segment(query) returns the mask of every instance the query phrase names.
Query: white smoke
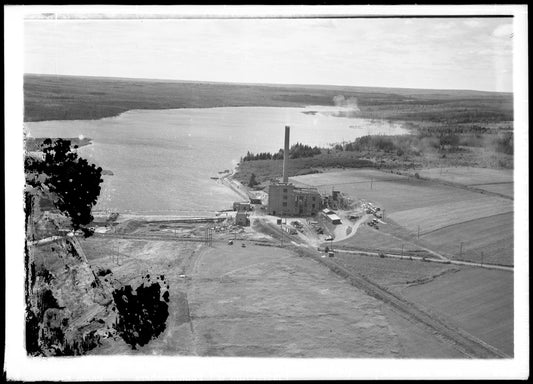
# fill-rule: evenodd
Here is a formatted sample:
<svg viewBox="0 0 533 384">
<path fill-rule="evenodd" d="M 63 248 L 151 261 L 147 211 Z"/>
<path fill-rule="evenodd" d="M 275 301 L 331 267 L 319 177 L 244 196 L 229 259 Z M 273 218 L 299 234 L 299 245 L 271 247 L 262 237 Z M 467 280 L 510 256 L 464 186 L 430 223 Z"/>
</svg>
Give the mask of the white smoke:
<svg viewBox="0 0 533 384">
<path fill-rule="evenodd" d="M 347 100 L 344 95 L 338 95 L 333 98 L 334 106 L 338 107 L 338 111 L 333 115 L 343 117 L 353 117 L 357 115 L 360 111 L 358 105 L 358 101 L 356 97 L 349 97 Z"/>
</svg>

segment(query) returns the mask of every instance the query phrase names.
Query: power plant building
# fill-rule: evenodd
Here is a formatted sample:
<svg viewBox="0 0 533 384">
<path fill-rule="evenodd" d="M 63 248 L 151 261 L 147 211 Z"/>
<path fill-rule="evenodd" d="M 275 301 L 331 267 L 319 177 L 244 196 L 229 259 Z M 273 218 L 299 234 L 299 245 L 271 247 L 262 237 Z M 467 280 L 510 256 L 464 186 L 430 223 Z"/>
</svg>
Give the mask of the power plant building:
<svg viewBox="0 0 533 384">
<path fill-rule="evenodd" d="M 268 214 L 276 216 L 311 216 L 316 214 L 321 208 L 321 196 L 317 190 L 313 188 L 304 188 L 296 187 L 292 184 L 288 182 L 288 175 L 287 171 L 289 152 L 289 138 L 290 126 L 285 126 L 285 143 L 283 165 L 283 182 L 270 184 L 268 196 Z"/>
<path fill-rule="evenodd" d="M 269 185 L 268 210 L 269 215 L 285 216 L 311 216 L 316 214 L 320 209 L 321 197 L 317 190 L 310 188 L 300 188 L 288 183 L 277 183 Z"/>
</svg>

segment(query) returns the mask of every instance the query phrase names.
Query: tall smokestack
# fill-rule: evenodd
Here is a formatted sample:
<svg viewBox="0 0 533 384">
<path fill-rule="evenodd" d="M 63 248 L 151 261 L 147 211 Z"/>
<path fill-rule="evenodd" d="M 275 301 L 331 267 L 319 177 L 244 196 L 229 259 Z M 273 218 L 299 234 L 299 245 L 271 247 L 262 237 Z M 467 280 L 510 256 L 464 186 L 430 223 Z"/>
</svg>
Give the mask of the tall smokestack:
<svg viewBox="0 0 533 384">
<path fill-rule="evenodd" d="M 290 126 L 285 126 L 285 137 L 284 148 L 283 169 L 283 183 L 288 183 L 288 167 L 289 147 Z"/>
</svg>

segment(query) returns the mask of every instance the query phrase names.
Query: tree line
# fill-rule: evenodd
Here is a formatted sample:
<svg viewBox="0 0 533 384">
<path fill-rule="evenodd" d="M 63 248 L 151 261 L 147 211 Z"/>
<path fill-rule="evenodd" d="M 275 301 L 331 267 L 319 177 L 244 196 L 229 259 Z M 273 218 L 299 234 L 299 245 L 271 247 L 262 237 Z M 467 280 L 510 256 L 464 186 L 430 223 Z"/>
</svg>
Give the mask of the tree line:
<svg viewBox="0 0 533 384">
<path fill-rule="evenodd" d="M 321 153 L 321 149 L 315 145 L 314 147 L 300 143 L 297 143 L 290 147 L 289 154 L 289 158 L 292 159 L 307 157 L 312 157 Z M 279 149 L 278 153 L 263 152 L 255 154 L 249 151 L 247 153 L 245 156 L 241 157 L 241 162 L 247 161 L 260 160 L 278 160 L 283 159 L 284 155 L 284 149 Z"/>
</svg>

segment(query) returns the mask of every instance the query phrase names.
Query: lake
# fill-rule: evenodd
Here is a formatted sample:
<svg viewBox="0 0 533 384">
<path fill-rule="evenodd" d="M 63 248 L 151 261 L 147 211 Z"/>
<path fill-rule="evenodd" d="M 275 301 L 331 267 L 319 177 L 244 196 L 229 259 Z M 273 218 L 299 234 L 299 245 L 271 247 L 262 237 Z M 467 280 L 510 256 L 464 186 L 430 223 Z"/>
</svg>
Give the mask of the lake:
<svg viewBox="0 0 533 384">
<path fill-rule="evenodd" d="M 247 152 L 276 152 L 283 147 L 285 125 L 291 125 L 290 137 L 291 145 L 297 142 L 314 146 L 321 146 L 354 139 L 369 134 L 403 134 L 407 132 L 400 123 L 336 116 L 337 107 L 280 108 L 276 107 L 225 107 L 220 108 L 156 110 L 131 110 L 116 117 L 93 120 L 28 122 L 24 124 L 26 132 L 35 137 L 77 137 L 81 135 L 92 138 L 93 144 L 78 149 L 79 155 L 107 170 L 111 170 L 114 175 L 105 176 L 100 197 L 94 211 L 115 212 L 144 215 L 181 215 L 185 216 L 212 215 L 218 210 L 230 208 L 233 201 L 242 200 L 239 196 L 224 186 L 211 179 L 224 169 L 232 169 Z"/>
</svg>

